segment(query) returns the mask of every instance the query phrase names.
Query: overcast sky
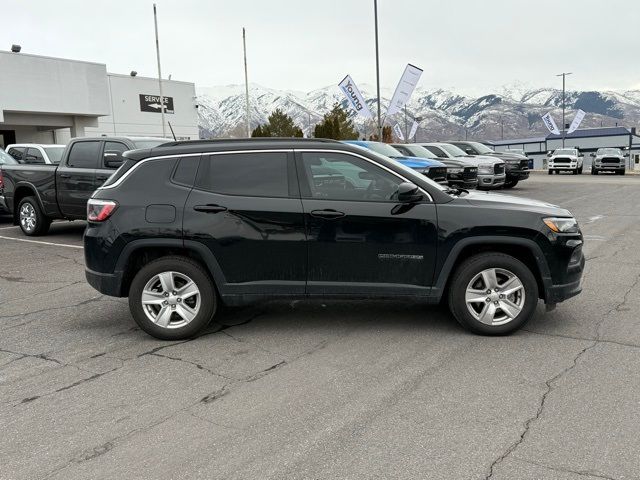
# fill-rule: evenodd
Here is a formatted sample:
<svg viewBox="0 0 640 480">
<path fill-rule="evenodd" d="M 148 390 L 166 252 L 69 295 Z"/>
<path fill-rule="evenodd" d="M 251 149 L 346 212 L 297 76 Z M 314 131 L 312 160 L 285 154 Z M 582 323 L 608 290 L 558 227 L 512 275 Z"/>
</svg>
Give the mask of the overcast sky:
<svg viewBox="0 0 640 480">
<path fill-rule="evenodd" d="M 637 59 L 640 43 L 640 1 L 624 0 L 407 0 L 379 0 L 381 83 L 393 89 L 406 63 L 410 62 L 425 70 L 419 85 L 428 88 L 445 88 L 464 93 L 481 93 L 515 81 L 537 87 L 562 85 L 554 75 L 563 71 L 575 72 L 568 80 L 568 89 L 640 89 L 640 67 Z M 269 87 L 305 91 L 337 83 L 349 72 L 357 83 L 375 83 L 373 0 L 157 0 L 163 75 L 175 79 L 195 82 L 198 87 L 243 83 L 241 28 L 246 26 L 250 82 Z M 157 76 L 154 43 L 152 1 L 134 0 L 110 0 L 104 3 L 91 0 L 0 0 L 3 23 L 0 29 L 0 49 L 9 50 L 12 43 L 22 44 L 23 52 L 106 63 L 108 71 L 123 74 L 135 69 L 143 76 Z"/>
</svg>

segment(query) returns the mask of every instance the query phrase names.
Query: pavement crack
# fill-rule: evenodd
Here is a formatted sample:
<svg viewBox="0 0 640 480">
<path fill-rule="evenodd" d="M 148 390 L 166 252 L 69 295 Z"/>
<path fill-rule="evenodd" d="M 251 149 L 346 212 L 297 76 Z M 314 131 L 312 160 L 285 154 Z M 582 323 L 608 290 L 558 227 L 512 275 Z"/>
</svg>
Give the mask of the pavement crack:
<svg viewBox="0 0 640 480">
<path fill-rule="evenodd" d="M 605 474 L 588 469 L 576 470 L 549 465 L 539 462 L 537 462 L 519 457 L 514 457 L 519 461 L 551 470 L 560 472 L 565 473 L 571 473 L 580 476 L 595 478 L 599 478 L 607 480 L 619 480 L 614 477 L 609 476 Z"/>
<path fill-rule="evenodd" d="M 38 310 L 29 312 L 25 312 L 13 315 L 6 315 L 0 316 L 0 320 L 2 319 L 15 318 L 23 317 L 33 315 L 44 312 L 48 312 L 67 309 L 80 307 L 88 304 L 101 301 L 104 295 L 98 295 L 74 304 L 57 307 L 51 307 L 45 308 Z M 4 328 L 14 328 L 29 324 L 36 319 L 29 321 L 14 325 L 9 326 Z"/>
<path fill-rule="evenodd" d="M 207 367 L 199 363 L 184 359 L 183 358 L 166 355 L 155 352 L 147 354 L 149 355 L 181 362 L 189 364 L 194 366 L 201 370 L 205 371 L 215 376 L 221 377 L 232 381 L 236 381 L 237 379 L 223 375 L 219 373 L 214 371 Z"/>
<path fill-rule="evenodd" d="M 21 360 L 25 358 L 35 358 L 55 363 L 61 366 L 70 366 L 58 360 L 43 353 L 36 354 L 32 354 L 21 352 L 17 352 L 5 349 L 0 349 L 0 352 L 7 353 L 20 356 L 11 362 Z"/>
</svg>

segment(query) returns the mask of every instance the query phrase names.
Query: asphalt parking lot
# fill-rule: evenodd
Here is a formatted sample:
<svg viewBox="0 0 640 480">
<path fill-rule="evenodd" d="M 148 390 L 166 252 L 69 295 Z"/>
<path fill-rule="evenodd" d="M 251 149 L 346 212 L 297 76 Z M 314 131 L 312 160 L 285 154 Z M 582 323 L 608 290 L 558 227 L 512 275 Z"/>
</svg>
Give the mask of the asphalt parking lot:
<svg viewBox="0 0 640 480">
<path fill-rule="evenodd" d="M 50 235 L 29 241 L 5 218 L 0 218 L 0 479 L 148 478 L 152 479 L 345 478 L 516 479 L 627 479 L 640 477 L 640 227 L 640 176 L 535 175 L 511 193 L 564 205 L 576 215 L 585 234 L 587 263 L 583 293 L 546 315 L 542 306 L 526 329 L 506 338 L 486 338 L 467 333 L 441 308 L 382 302 L 276 303 L 226 312 L 222 320 L 226 327 L 190 341 L 160 342 L 137 330 L 125 300 L 101 296 L 84 282 L 81 223 L 54 223 Z"/>
</svg>

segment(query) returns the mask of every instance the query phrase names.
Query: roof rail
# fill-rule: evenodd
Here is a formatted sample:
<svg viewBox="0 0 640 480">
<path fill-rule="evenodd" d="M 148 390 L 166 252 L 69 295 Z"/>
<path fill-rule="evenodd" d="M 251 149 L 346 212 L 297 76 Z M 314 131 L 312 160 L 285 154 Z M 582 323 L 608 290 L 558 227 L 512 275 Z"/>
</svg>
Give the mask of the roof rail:
<svg viewBox="0 0 640 480">
<path fill-rule="evenodd" d="M 214 139 L 178 141 L 165 143 L 161 145 L 163 147 L 206 144 L 227 143 L 263 142 L 312 142 L 335 143 L 342 143 L 334 139 L 314 138 L 288 137 L 252 137 L 250 138 L 224 138 Z"/>
</svg>

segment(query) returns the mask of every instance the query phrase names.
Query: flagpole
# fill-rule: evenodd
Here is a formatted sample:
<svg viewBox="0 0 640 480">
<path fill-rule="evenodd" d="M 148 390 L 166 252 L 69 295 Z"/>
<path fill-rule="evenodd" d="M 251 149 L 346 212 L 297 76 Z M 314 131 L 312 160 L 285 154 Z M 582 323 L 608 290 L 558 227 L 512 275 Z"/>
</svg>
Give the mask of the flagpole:
<svg viewBox="0 0 640 480">
<path fill-rule="evenodd" d="M 251 137 L 250 122 L 250 111 L 249 98 L 248 75 L 247 63 L 246 44 L 246 39 L 245 30 L 244 26 L 242 30 L 243 38 L 244 64 L 245 84 L 245 89 L 246 111 L 246 130 L 247 138 Z"/>
<path fill-rule="evenodd" d="M 570 72 L 564 72 L 555 76 L 562 76 L 562 133 L 562 146 L 564 149 L 565 145 L 566 124 L 565 119 L 565 84 L 566 76 L 573 74 Z"/>
<path fill-rule="evenodd" d="M 381 112 L 380 89 L 379 57 L 378 27 L 378 19 L 377 0 L 374 0 L 374 12 L 375 34 L 376 74 L 377 96 L 377 121 L 378 141 L 382 142 L 382 133 Z"/>
<path fill-rule="evenodd" d="M 158 78 L 160 97 L 161 120 L 162 124 L 162 131 L 163 137 L 166 137 L 165 118 L 165 108 L 163 91 L 161 70 L 160 55 L 157 18 L 156 5 L 154 2 L 153 6 L 154 18 L 155 34 L 156 50 L 157 56 Z"/>
</svg>

